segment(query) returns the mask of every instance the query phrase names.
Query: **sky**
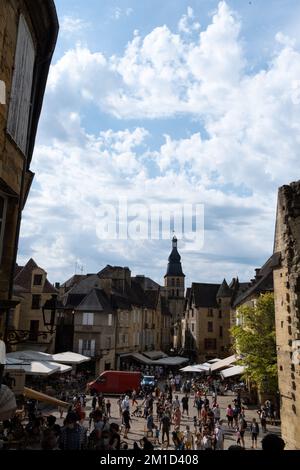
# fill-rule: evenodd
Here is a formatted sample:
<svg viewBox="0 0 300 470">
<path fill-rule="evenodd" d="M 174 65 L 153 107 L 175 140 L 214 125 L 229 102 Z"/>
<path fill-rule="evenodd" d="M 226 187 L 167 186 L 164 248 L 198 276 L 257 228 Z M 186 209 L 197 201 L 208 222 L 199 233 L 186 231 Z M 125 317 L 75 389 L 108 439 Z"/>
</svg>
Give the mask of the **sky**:
<svg viewBox="0 0 300 470">
<path fill-rule="evenodd" d="M 237 276 L 247 282 L 272 253 L 278 188 L 299 178 L 300 118 L 300 3 L 296 0 L 176 0 L 55 0 L 61 29 L 50 70 L 31 168 L 35 177 L 22 219 L 18 264 L 24 264 L 31 256 L 46 271 L 51 282 L 63 282 L 74 274 L 97 272 L 107 264 L 130 267 L 133 275 L 144 274 L 163 284 L 174 229 L 177 236 L 187 287 L 192 282 L 217 282 Z M 195 211 L 197 207 L 204 211 L 204 219 L 194 216 L 192 226 L 181 234 L 178 226 L 167 226 L 159 240 L 151 236 L 149 221 L 154 213 L 174 211 L 176 217 L 187 206 Z M 128 217 L 120 209 L 120 200 L 127 206 Z"/>
</svg>

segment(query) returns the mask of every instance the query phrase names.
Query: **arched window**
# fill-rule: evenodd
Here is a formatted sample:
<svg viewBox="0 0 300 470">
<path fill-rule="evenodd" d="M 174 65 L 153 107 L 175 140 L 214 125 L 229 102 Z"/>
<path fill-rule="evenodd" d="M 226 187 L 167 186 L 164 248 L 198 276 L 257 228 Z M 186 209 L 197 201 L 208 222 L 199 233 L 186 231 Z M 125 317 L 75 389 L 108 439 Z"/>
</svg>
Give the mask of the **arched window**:
<svg viewBox="0 0 300 470">
<path fill-rule="evenodd" d="M 176 280 L 176 286 L 180 286 L 180 280 L 178 277 Z"/>
<path fill-rule="evenodd" d="M 171 285 L 174 286 L 175 286 L 175 280 L 173 277 L 171 280 Z"/>
</svg>

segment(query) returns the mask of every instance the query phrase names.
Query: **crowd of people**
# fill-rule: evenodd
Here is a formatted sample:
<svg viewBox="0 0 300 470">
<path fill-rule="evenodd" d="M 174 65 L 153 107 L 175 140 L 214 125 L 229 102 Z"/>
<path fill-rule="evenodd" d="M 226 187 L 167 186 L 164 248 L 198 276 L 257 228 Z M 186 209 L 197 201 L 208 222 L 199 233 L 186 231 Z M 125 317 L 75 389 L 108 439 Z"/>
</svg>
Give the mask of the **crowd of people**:
<svg viewBox="0 0 300 470">
<path fill-rule="evenodd" d="M 275 424 L 275 408 L 268 399 L 257 411 L 257 417 L 249 420 L 241 396 L 241 383 L 237 388 L 230 384 L 226 386 L 236 391 L 236 395 L 228 397 L 228 405 L 224 414 L 218 403 L 219 393 L 224 391 L 225 385 L 210 377 L 188 379 L 170 371 L 166 377 L 158 382 L 153 391 L 139 394 L 134 390 L 131 396 L 122 394 L 117 400 L 119 416 L 112 418 L 112 399 L 101 394 L 93 394 L 87 414 L 87 398 L 83 390 L 74 393 L 66 387 L 59 390 L 58 398 L 70 403 L 66 416 L 63 416 L 64 410 L 60 408 L 60 417 L 64 421 L 58 425 L 58 420 L 54 415 L 45 416 L 38 410 L 36 400 L 28 400 L 25 405 L 26 413 L 26 424 L 17 416 L 10 420 L 4 421 L 0 430 L 0 440 L 6 444 L 19 442 L 19 448 L 31 448 L 71 450 L 81 449 L 96 450 L 114 450 L 131 448 L 149 450 L 158 449 L 193 450 L 223 450 L 225 432 L 235 437 L 236 442 L 231 450 L 245 449 L 245 433 L 249 433 L 253 449 L 257 448 L 258 435 L 267 433 L 267 422 Z M 139 420 L 139 428 L 144 428 L 144 436 L 132 443 L 132 421 Z"/>
</svg>

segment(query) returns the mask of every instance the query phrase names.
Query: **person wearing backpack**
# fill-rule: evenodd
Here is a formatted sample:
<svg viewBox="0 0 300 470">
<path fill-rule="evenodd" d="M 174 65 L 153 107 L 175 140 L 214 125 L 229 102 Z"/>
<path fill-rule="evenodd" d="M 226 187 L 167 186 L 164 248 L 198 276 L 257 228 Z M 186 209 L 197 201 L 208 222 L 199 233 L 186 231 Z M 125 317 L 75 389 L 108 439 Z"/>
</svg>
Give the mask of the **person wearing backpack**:
<svg viewBox="0 0 300 470">
<path fill-rule="evenodd" d="M 251 437 L 252 439 L 252 444 L 251 448 L 257 448 L 257 437 L 259 433 L 259 426 L 257 422 L 256 423 L 256 418 L 253 418 L 252 422 L 250 426 Z"/>
</svg>

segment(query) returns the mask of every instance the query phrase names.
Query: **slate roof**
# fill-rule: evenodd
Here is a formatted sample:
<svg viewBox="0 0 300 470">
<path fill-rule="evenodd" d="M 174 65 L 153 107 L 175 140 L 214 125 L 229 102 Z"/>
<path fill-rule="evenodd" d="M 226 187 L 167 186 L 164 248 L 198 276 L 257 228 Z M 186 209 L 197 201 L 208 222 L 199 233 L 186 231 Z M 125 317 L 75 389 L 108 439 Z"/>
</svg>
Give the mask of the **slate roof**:
<svg viewBox="0 0 300 470">
<path fill-rule="evenodd" d="M 78 306 L 86 296 L 86 294 L 76 294 L 68 293 L 64 295 L 62 301 L 63 304 L 65 309 L 72 309 Z"/>
<path fill-rule="evenodd" d="M 74 285 L 69 291 L 70 293 L 75 294 L 87 294 L 94 288 L 101 288 L 100 284 L 100 280 L 97 274 L 92 274 L 88 276 L 86 276 Z"/>
<path fill-rule="evenodd" d="M 274 268 L 278 266 L 280 262 L 280 253 L 274 253 L 261 268 L 257 271 L 256 278 L 252 282 L 248 283 L 248 288 L 243 292 L 235 298 L 233 305 L 235 307 L 244 302 L 249 298 L 253 296 L 257 296 L 262 293 L 270 292 L 274 292 L 273 273 Z"/>
<path fill-rule="evenodd" d="M 77 311 L 89 311 L 94 312 L 101 311 L 110 312 L 113 310 L 109 299 L 104 291 L 99 289 L 94 289 L 87 295 L 86 295 L 76 308 Z"/>
<path fill-rule="evenodd" d="M 62 284 L 61 283 L 61 287 L 63 287 L 67 290 L 71 289 L 72 287 L 83 279 L 84 279 L 88 276 L 86 275 L 80 275 L 76 274 L 74 275 Z"/>
<path fill-rule="evenodd" d="M 225 279 L 225 277 L 217 293 L 217 298 L 222 298 L 229 297 L 231 298 L 233 293 L 231 289 L 229 287 Z"/>
<path fill-rule="evenodd" d="M 32 284 L 32 274 L 33 270 L 39 267 L 34 260 L 31 258 L 24 267 L 18 266 L 16 268 L 16 273 L 14 279 L 14 284 L 18 286 L 23 288 L 25 290 L 22 292 L 30 292 Z M 45 293 L 58 293 L 54 286 L 49 282 L 46 277 L 44 284 L 42 292 Z"/>
<path fill-rule="evenodd" d="M 218 308 L 217 295 L 221 284 L 198 283 L 192 283 L 190 294 L 194 300 L 196 307 L 211 308 Z"/>
<path fill-rule="evenodd" d="M 169 254 L 167 270 L 165 277 L 168 276 L 172 276 L 185 277 L 182 270 L 181 261 L 181 257 L 177 249 L 177 238 L 174 236 L 172 240 L 172 248 L 173 246 L 170 256 Z"/>
<path fill-rule="evenodd" d="M 144 290 L 159 290 L 160 286 L 160 285 L 150 278 L 142 275 L 138 275 L 134 277 L 131 278 L 137 283 L 139 283 Z"/>
</svg>

